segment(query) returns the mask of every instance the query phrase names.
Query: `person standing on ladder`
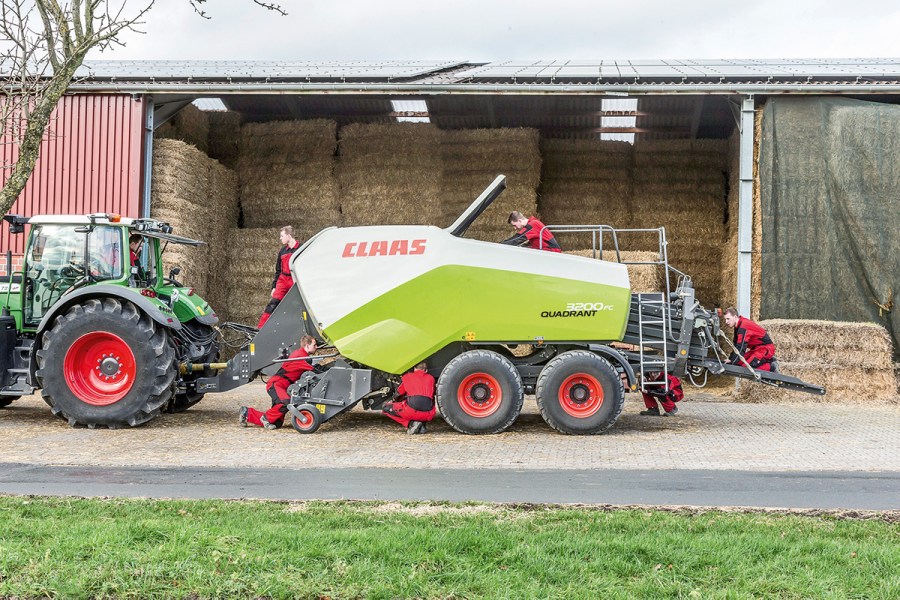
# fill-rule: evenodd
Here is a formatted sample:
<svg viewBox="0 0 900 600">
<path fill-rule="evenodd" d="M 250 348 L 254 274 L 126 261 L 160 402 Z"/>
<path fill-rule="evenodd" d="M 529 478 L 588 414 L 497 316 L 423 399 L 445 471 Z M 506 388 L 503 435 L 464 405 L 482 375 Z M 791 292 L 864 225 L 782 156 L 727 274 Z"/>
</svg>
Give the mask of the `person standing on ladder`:
<svg viewBox="0 0 900 600">
<path fill-rule="evenodd" d="M 289 267 L 290 258 L 301 244 L 294 238 L 293 226 L 283 226 L 280 231 L 280 240 L 283 245 L 278 254 L 275 267 L 275 276 L 272 283 L 271 299 L 265 308 L 257 324 L 257 329 L 261 329 L 282 300 L 294 284 L 294 280 Z"/>
</svg>

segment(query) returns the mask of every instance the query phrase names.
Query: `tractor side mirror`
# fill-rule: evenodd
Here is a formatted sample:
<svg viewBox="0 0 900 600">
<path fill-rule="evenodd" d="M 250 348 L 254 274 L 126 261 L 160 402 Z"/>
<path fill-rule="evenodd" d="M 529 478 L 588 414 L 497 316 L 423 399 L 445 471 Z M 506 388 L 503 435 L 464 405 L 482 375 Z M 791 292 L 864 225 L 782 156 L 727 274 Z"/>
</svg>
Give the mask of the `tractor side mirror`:
<svg viewBox="0 0 900 600">
<path fill-rule="evenodd" d="M 19 234 L 24 232 L 24 225 L 28 223 L 28 218 L 18 215 L 8 214 L 3 217 L 9 224 L 9 230 L 10 234 Z"/>
<path fill-rule="evenodd" d="M 178 275 L 179 275 L 181 271 L 180 267 L 173 267 L 169 272 L 169 279 L 173 279 Z"/>
</svg>

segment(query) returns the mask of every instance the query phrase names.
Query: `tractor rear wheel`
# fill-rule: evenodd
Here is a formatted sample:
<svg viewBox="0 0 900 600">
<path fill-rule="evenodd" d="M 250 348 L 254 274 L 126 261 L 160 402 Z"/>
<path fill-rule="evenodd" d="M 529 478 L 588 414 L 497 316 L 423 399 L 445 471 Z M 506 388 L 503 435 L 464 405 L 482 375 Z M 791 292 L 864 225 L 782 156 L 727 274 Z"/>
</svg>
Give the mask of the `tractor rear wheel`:
<svg viewBox="0 0 900 600">
<path fill-rule="evenodd" d="M 521 411 L 524 400 L 524 390 L 521 377 L 510 360 L 495 352 L 486 350 L 472 350 L 461 354 L 455 358 L 443 369 L 437 384 L 436 401 L 443 419 L 457 431 L 469 434 L 488 434 L 502 432 L 512 425 Z"/>
<path fill-rule="evenodd" d="M 139 425 L 157 416 L 162 406 L 171 399 L 174 390 L 175 368 L 175 352 L 168 338 L 168 332 L 131 303 L 115 298 L 87 300 L 68 309 L 42 336 L 42 348 L 37 351 L 37 379 L 42 389 L 42 395 L 54 414 L 68 421 L 70 425 L 84 424 L 90 427 L 101 425 L 112 428 Z"/>
<path fill-rule="evenodd" d="M 607 360 L 591 352 L 578 350 L 563 353 L 552 360 L 543 368 L 537 380 L 536 393 L 537 404 L 544 419 L 551 427 L 565 434 L 586 435 L 600 433 L 610 428 L 618 419 L 624 404 L 624 388 L 618 372 Z"/>
</svg>

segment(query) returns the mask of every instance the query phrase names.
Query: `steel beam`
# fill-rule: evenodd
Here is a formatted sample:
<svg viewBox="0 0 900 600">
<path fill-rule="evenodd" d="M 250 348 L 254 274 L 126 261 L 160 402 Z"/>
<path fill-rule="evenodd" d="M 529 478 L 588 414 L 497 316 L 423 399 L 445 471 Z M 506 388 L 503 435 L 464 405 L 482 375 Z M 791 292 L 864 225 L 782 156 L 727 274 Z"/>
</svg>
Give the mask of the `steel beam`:
<svg viewBox="0 0 900 600">
<path fill-rule="evenodd" d="M 739 186 L 738 235 L 737 294 L 737 308 L 740 314 L 749 317 L 751 306 L 753 216 L 753 161 L 755 104 L 753 95 L 743 96 L 740 119 Z"/>
</svg>

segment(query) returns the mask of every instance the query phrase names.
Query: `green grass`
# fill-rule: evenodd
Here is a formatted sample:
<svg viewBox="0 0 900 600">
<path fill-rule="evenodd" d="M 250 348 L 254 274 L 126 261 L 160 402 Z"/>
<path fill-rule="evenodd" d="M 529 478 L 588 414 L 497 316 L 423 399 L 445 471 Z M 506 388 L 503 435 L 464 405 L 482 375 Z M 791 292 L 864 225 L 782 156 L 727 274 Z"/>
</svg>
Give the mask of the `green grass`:
<svg viewBox="0 0 900 600">
<path fill-rule="evenodd" d="M 92 597 L 453 598 L 900 598 L 900 525 L 882 520 L 843 520 L 835 518 L 713 512 L 697 514 L 642 510 L 606 511 L 574 508 L 312 502 L 301 504 L 211 501 L 96 500 L 0 497 L 0 597 Z"/>
</svg>

